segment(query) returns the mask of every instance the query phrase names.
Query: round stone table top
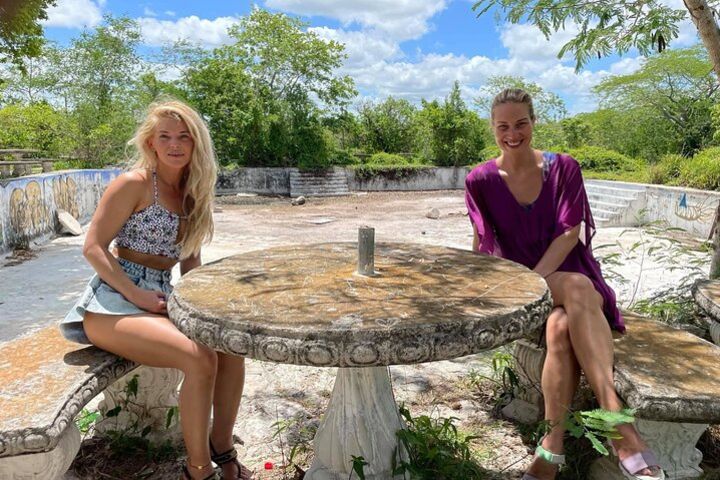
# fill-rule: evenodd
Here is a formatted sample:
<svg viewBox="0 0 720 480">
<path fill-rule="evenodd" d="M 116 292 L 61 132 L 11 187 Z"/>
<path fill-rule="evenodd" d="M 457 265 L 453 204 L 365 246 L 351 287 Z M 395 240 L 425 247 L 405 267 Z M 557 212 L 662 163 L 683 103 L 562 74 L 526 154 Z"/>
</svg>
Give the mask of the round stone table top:
<svg viewBox="0 0 720 480">
<path fill-rule="evenodd" d="M 693 285 L 692 292 L 696 303 L 711 317 L 716 321 L 720 321 L 720 280 L 699 280 Z"/>
<path fill-rule="evenodd" d="M 492 348 L 522 337 L 542 325 L 551 309 L 551 298 L 544 280 L 529 269 L 509 261 L 453 248 L 412 244 L 379 243 L 375 247 L 375 276 L 369 277 L 355 273 L 357 262 L 357 243 L 327 243 L 274 248 L 232 256 L 197 268 L 182 277 L 168 301 L 169 318 L 188 336 L 219 351 L 273 362 L 320 366 L 359 367 L 417 363 L 455 358 Z"/>
</svg>

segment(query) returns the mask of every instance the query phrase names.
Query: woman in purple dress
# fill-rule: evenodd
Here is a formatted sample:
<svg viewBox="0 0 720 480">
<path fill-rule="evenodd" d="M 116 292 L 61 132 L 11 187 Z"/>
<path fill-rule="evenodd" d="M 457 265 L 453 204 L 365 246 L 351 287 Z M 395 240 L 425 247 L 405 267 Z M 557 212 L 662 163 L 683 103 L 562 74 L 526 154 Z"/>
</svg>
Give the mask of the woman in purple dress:
<svg viewBox="0 0 720 480">
<path fill-rule="evenodd" d="M 491 111 L 492 128 L 502 155 L 476 167 L 466 178 L 466 201 L 474 232 L 473 251 L 498 256 L 523 264 L 545 278 L 554 300 L 554 308 L 548 318 L 545 329 L 547 352 L 541 380 L 546 418 L 552 428 L 536 449 L 535 458 L 523 480 L 543 480 L 555 478 L 559 465 L 563 463 L 564 419 L 578 385 L 582 369 L 602 408 L 617 412 L 623 405 L 615 390 L 613 380 L 613 347 L 611 329 L 624 333 L 625 328 L 613 291 L 603 279 L 598 262 L 593 258 L 591 242 L 595 229 L 578 162 L 568 155 L 543 152 L 531 148 L 535 117 L 530 96 L 521 89 L 508 89 L 495 96 Z M 652 453 L 631 423 L 617 426 L 622 438 L 612 442 L 620 461 L 620 468 L 626 478 L 640 480 L 665 479 L 664 475 Z"/>
</svg>

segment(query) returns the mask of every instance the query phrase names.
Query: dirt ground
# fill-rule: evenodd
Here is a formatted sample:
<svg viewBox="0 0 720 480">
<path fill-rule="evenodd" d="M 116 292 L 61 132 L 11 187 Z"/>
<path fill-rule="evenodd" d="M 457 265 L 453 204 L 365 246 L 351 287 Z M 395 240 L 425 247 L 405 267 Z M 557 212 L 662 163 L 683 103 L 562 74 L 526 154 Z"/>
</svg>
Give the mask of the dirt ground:
<svg viewBox="0 0 720 480">
<path fill-rule="evenodd" d="M 203 251 L 203 261 L 207 262 L 234 254 L 281 245 L 357 240 L 358 226 L 374 226 L 376 242 L 410 242 L 470 249 L 472 234 L 461 190 L 431 192 L 373 193 L 331 198 L 309 198 L 304 205 L 292 206 L 288 197 L 274 198 L 242 195 L 219 198 L 215 214 L 215 238 Z M 410 366 L 390 367 L 398 403 L 404 403 L 414 415 L 424 414 L 457 418 L 456 424 L 463 432 L 480 436 L 472 445 L 490 479 L 518 479 L 531 460 L 530 441 L 523 442 L 523 427 L 493 416 L 492 382 L 471 382 L 478 374 L 491 375 L 491 352 L 454 360 Z M 306 469 L 312 458 L 311 434 L 319 423 L 333 387 L 335 369 L 282 365 L 248 360 L 245 393 L 234 433 L 244 441 L 238 448 L 242 462 L 271 479 L 294 478 L 289 473 L 285 478 L 279 470 L 266 471 L 262 468 L 268 461 L 276 466 L 287 464 L 292 445 L 297 445 L 294 462 Z M 61 237 L 34 249 L 36 256 L 19 263 L 12 258 L 0 270 L 0 325 L 12 326 L 0 340 L 7 340 L 36 326 L 44 326 L 62 317 L 81 291 L 91 272 L 80 256 L 82 237 Z M 135 454 L 114 451 L 105 444 L 88 437 L 67 478 L 98 479 L 150 478 L 163 480 L 179 478 L 178 457 L 163 460 L 148 459 L 146 452 Z M 622 302 L 632 296 L 645 296 L 687 273 L 682 271 L 657 273 L 662 267 L 645 258 L 639 268 L 630 257 L 618 268 L 631 284 L 613 283 Z M 620 254 L 641 237 L 642 233 L 613 228 L 598 230 L 595 245 L 616 243 Z M 42 312 L 34 311 L 31 325 L 23 294 L 29 287 L 45 292 Z"/>
</svg>

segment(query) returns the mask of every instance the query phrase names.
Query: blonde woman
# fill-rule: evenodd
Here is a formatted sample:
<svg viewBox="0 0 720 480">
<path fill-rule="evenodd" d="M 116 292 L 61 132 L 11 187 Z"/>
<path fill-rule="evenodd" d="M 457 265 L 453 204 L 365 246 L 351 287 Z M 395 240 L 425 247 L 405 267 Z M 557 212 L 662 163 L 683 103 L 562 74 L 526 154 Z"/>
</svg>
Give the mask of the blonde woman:
<svg viewBox="0 0 720 480">
<path fill-rule="evenodd" d="M 170 269 L 179 262 L 182 275 L 201 264 L 201 245 L 209 241 L 213 234 L 212 210 L 216 177 L 216 159 L 208 130 L 198 113 L 179 101 L 167 101 L 151 105 L 146 117 L 129 143 L 137 149 L 137 161 L 132 169 L 111 182 L 99 203 L 86 237 L 83 253 L 96 272 L 79 300 L 61 323 L 61 330 L 65 337 L 80 343 L 91 343 L 103 349 L 141 364 L 155 367 L 176 368 L 185 373 L 180 393 L 180 418 L 187 454 L 187 465 L 183 465 L 183 479 L 218 479 L 210 459 L 221 466 L 224 479 L 249 479 L 251 473 L 237 461 L 231 437 L 244 385 L 244 359 L 216 352 L 187 338 L 167 318 L 166 300 L 172 289 Z M 114 239 L 118 257 L 108 249 Z M 211 431 L 209 425 L 211 407 L 215 413 Z"/>
</svg>

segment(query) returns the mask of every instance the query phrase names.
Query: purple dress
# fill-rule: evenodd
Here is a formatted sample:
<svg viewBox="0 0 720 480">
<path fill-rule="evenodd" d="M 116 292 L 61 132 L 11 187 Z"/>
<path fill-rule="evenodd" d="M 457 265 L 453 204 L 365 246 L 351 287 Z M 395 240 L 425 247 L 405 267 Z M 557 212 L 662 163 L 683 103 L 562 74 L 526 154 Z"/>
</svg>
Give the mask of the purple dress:
<svg viewBox="0 0 720 480">
<path fill-rule="evenodd" d="M 539 196 L 530 206 L 519 204 L 500 175 L 497 165 L 494 159 L 481 164 L 472 170 L 466 179 L 466 202 L 470 219 L 476 228 L 479 238 L 479 249 L 481 253 L 502 257 L 524 265 L 530 269 L 534 268 L 555 238 L 582 223 L 580 240 L 559 267 L 558 271 L 581 273 L 588 277 L 603 299 L 603 311 L 612 329 L 624 333 L 625 325 L 617 307 L 615 294 L 602 277 L 600 266 L 593 256 L 591 242 L 595 229 L 578 162 L 569 155 L 544 152 L 543 184 Z"/>
</svg>

